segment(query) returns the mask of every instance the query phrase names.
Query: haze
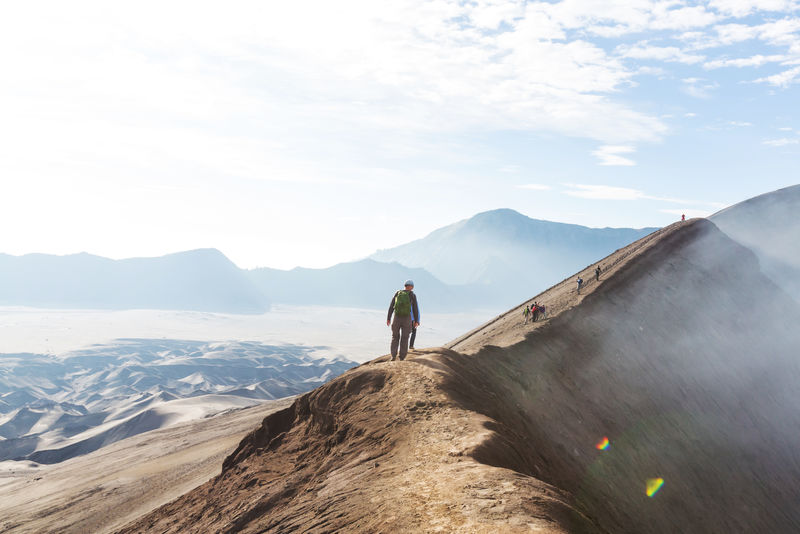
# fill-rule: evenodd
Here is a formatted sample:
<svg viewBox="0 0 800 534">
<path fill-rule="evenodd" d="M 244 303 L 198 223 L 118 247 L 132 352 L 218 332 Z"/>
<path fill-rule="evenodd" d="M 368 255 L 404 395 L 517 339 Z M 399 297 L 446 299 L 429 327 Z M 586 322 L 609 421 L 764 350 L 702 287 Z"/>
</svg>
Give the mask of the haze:
<svg viewBox="0 0 800 534">
<path fill-rule="evenodd" d="M 438 227 L 493 208 L 511 208 L 531 217 L 598 227 L 660 227 L 681 216 L 699 216 L 795 181 L 800 150 L 797 93 L 800 76 L 800 18 L 796 1 L 713 0 L 697 3 L 496 0 L 464 3 L 453 0 L 379 3 L 355 0 L 284 5 L 243 2 L 225 6 L 199 2 L 112 4 L 96 1 L 5 4 L 0 15 L 0 156 L 2 252 L 67 254 L 84 251 L 114 259 L 158 255 L 198 248 L 218 248 L 239 267 L 325 267 L 418 239 Z"/>
</svg>

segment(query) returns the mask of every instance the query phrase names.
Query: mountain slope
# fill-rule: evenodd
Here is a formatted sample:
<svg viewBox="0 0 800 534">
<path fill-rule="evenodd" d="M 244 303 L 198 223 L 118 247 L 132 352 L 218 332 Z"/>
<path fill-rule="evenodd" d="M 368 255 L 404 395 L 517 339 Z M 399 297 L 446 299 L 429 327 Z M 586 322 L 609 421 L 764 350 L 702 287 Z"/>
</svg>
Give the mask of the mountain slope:
<svg viewBox="0 0 800 534">
<path fill-rule="evenodd" d="M 247 432 L 268 414 L 289 405 L 291 400 L 268 401 L 249 408 L 232 410 L 214 416 L 137 435 L 68 462 L 51 465 L 38 465 L 31 462 L 0 462 L 0 531 L 6 534 L 34 533 L 39 534 L 105 534 L 202 484 L 218 472 L 220 464 Z"/>
<path fill-rule="evenodd" d="M 760 273 L 755 257 L 704 219 L 670 226 L 602 261 L 614 267 L 579 295 L 569 288 L 574 278 L 557 285 L 535 300 L 558 303 L 545 321 L 525 326 L 517 308 L 452 344 L 467 354 L 443 348 L 416 353 L 408 362 L 386 362 L 386 356 L 350 371 L 297 400 L 290 408 L 267 417 L 224 462 L 220 476 L 121 530 L 125 532 L 307 532 L 412 532 L 440 530 L 450 532 L 693 532 L 791 532 L 800 527 L 797 480 L 800 468 L 795 445 L 800 437 L 797 349 L 800 337 L 792 322 L 800 307 Z M 650 499 L 645 493 L 647 479 L 663 478 L 664 487 Z M 605 451 L 594 447 L 605 435 L 611 443 Z M 758 305 L 755 314 L 740 304 Z"/>
<path fill-rule="evenodd" d="M 395 261 L 407 266 L 424 268 L 447 284 L 469 284 L 489 287 L 497 302 L 507 305 L 517 302 L 526 294 L 535 293 L 560 280 L 563 276 L 599 259 L 649 233 L 655 229 L 596 229 L 575 225 L 531 219 L 511 209 L 501 209 L 478 214 L 471 218 L 437 230 L 424 238 L 395 248 L 378 251 L 370 257 L 379 261 Z"/>
<path fill-rule="evenodd" d="M 268 300 L 228 258 L 215 249 L 201 249 L 153 258 L 140 258 L 113 260 L 83 253 L 65 256 L 34 254 L 16 257 L 0 253 L 0 305 L 18 305 L 57 308 L 137 309 L 173 309 L 238 313 L 261 313 L 269 308 Z"/>
<path fill-rule="evenodd" d="M 764 273 L 798 300 L 800 300 L 800 234 L 800 226 L 797 222 L 800 211 L 800 184 L 755 197 L 720 211 L 710 218 L 720 229 L 736 241 L 752 250 L 757 256 Z"/>
</svg>

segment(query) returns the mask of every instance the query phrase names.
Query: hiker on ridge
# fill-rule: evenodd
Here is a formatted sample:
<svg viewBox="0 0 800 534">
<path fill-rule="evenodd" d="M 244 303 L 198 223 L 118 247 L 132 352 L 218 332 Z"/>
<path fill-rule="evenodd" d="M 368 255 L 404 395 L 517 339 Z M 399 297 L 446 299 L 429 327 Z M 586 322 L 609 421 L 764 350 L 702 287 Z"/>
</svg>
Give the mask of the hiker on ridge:
<svg viewBox="0 0 800 534">
<path fill-rule="evenodd" d="M 580 277 L 578 277 L 577 282 L 577 293 L 580 294 L 580 290 L 583 284 L 583 279 Z"/>
<path fill-rule="evenodd" d="M 599 264 L 598 265 L 595 270 L 596 281 L 599 281 L 600 273 L 601 275 L 601 268 Z"/>
<path fill-rule="evenodd" d="M 407 356 L 409 336 L 412 330 L 420 325 L 420 314 L 416 296 L 413 291 L 414 285 L 413 280 L 407 280 L 404 285 L 404 289 L 396 292 L 391 300 L 387 317 L 387 326 L 391 325 L 392 337 L 390 349 L 392 362 L 398 358 L 403 361 Z M 391 319 L 394 312 L 394 320 Z"/>
<path fill-rule="evenodd" d="M 526 305 L 525 309 L 523 311 L 524 320 L 524 324 L 527 324 L 528 322 L 529 316 L 531 312 L 530 306 Z"/>
</svg>

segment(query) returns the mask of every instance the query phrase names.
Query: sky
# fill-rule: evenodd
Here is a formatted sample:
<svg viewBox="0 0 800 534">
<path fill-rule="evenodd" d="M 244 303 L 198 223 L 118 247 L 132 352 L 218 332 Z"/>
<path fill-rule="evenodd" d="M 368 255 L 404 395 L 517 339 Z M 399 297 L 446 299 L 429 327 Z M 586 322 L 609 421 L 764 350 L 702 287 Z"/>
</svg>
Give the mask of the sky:
<svg viewBox="0 0 800 534">
<path fill-rule="evenodd" d="M 750 197 L 800 182 L 800 2 L 793 0 L 713 0 L 706 2 L 639 0 L 488 1 L 412 0 L 325 2 L 149 2 L 12 2 L 0 9 L 0 253 L 88 253 L 114 258 L 153 256 L 197 248 L 216 247 L 241 267 L 325 267 L 420 238 L 438 228 L 495 208 L 512 208 L 530 217 L 597 227 L 663 227 L 681 216 L 705 216 Z"/>
</svg>

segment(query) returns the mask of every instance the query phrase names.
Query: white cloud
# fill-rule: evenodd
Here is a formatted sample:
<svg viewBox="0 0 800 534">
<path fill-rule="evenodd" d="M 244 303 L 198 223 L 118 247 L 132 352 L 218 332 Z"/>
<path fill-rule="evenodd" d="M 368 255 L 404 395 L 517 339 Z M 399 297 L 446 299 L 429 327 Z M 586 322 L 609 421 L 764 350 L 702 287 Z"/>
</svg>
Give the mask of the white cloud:
<svg viewBox="0 0 800 534">
<path fill-rule="evenodd" d="M 723 14 L 739 18 L 744 17 L 758 11 L 781 12 L 789 12 L 798 9 L 798 3 L 793 0 L 710 0 L 709 7 L 717 10 Z"/>
<path fill-rule="evenodd" d="M 710 81 L 700 78 L 692 77 L 683 79 L 682 82 L 685 84 L 682 89 L 686 94 L 695 98 L 703 99 L 707 99 L 711 97 L 711 92 L 719 87 L 718 83 L 714 81 Z"/>
<path fill-rule="evenodd" d="M 552 190 L 551 186 L 543 184 L 535 184 L 522 184 L 517 186 L 517 188 L 529 190 L 542 191 Z"/>
<path fill-rule="evenodd" d="M 568 195 L 575 197 L 598 200 L 636 200 L 646 198 L 643 192 L 635 189 L 602 185 L 568 184 L 564 184 L 572 188 L 564 193 Z"/>
<path fill-rule="evenodd" d="M 710 70 L 725 67 L 735 67 L 739 68 L 748 67 L 759 67 L 765 64 L 770 63 L 782 62 L 787 60 L 790 57 L 782 54 L 765 56 L 760 54 L 744 58 L 726 59 L 718 59 L 707 62 L 703 64 L 703 67 Z"/>
<path fill-rule="evenodd" d="M 798 66 L 770 76 L 759 78 L 753 81 L 757 83 L 765 83 L 782 88 L 786 88 L 793 84 L 800 82 L 800 66 Z"/>
<path fill-rule="evenodd" d="M 728 121 L 728 125 L 732 126 L 733 127 L 750 127 L 754 125 L 750 122 L 744 121 Z"/>
<path fill-rule="evenodd" d="M 620 154 L 627 154 L 635 152 L 635 147 L 631 146 L 609 145 L 604 145 L 593 151 L 592 154 L 600 160 L 598 165 L 609 166 L 634 166 L 636 163 L 632 160 L 621 156 Z"/>
<path fill-rule="evenodd" d="M 768 140 L 763 141 L 763 144 L 776 147 L 781 147 L 791 145 L 795 145 L 800 144 L 800 138 L 781 138 Z"/>
<path fill-rule="evenodd" d="M 575 184 L 568 183 L 563 185 L 569 188 L 564 194 L 581 198 L 601 200 L 653 200 L 663 202 L 687 204 L 698 204 L 698 203 L 683 199 L 649 195 L 640 190 L 629 188 L 604 185 L 597 185 Z"/>
<path fill-rule="evenodd" d="M 687 53 L 676 47 L 664 47 L 652 46 L 645 43 L 641 43 L 631 47 L 620 47 L 617 52 L 623 57 L 635 59 L 644 59 L 671 62 L 677 62 L 687 64 L 692 64 L 699 63 L 705 60 L 705 56 Z"/>
</svg>

